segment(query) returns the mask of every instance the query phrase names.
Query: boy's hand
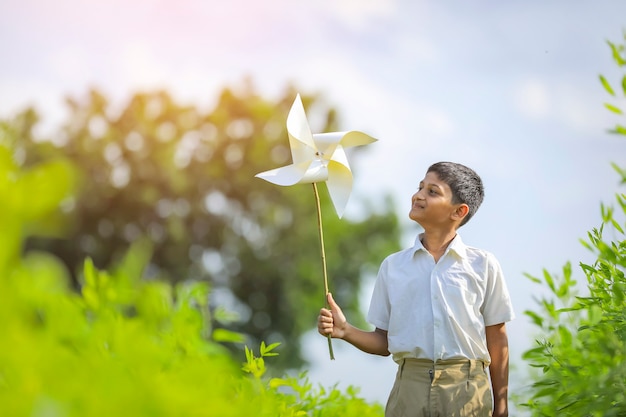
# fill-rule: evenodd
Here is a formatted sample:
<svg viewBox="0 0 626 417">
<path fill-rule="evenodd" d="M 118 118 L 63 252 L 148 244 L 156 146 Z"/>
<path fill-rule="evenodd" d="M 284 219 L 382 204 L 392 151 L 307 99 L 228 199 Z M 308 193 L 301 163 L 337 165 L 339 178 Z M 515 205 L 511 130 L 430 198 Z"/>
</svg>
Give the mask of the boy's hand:
<svg viewBox="0 0 626 417">
<path fill-rule="evenodd" d="M 326 308 L 322 308 L 318 317 L 318 331 L 321 335 L 326 336 L 330 334 L 332 338 L 343 338 L 345 335 L 346 329 L 348 325 L 345 317 L 341 309 L 334 300 L 331 293 L 327 293 L 327 301 L 330 307 L 330 310 Z"/>
</svg>

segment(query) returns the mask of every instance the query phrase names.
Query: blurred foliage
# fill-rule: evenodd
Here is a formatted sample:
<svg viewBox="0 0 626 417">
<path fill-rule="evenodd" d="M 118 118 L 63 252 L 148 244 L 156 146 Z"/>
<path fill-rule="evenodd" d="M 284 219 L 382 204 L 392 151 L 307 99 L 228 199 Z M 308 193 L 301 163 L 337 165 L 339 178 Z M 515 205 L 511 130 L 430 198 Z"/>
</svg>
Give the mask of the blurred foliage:
<svg viewBox="0 0 626 417">
<path fill-rule="evenodd" d="M 604 103 L 605 108 L 606 108 L 613 113 L 621 116 L 626 115 L 626 108 L 622 108 L 624 100 L 626 97 L 626 72 L 624 72 L 619 80 L 615 83 L 609 82 L 605 76 L 601 75 L 599 77 L 602 84 L 605 90 L 611 97 L 611 101 Z M 624 32 L 624 43 L 615 43 L 607 40 L 607 42 L 611 50 L 612 57 L 616 65 L 622 69 L 626 69 L 626 29 Z M 614 128 L 609 131 L 612 133 L 626 135 L 626 124 L 621 124 L 617 123 Z M 619 87 L 614 87 L 615 85 L 619 85 Z"/>
<path fill-rule="evenodd" d="M 601 205 L 602 224 L 588 233 L 587 240 L 582 241 L 583 245 L 597 255 L 597 259 L 591 266 L 581 262 L 580 266 L 586 277 L 589 294 L 582 296 L 577 295 L 576 282 L 572 277 L 571 264 L 566 264 L 560 277 L 544 271 L 542 278 L 528 276 L 531 280 L 542 285 L 548 292 L 549 296 L 539 300 L 539 310 L 525 312 L 541 332 L 535 347 L 525 352 L 524 359 L 539 371 L 532 376 L 534 382 L 530 388 L 529 399 L 524 405 L 531 411 L 531 416 L 626 416 L 626 276 L 626 194 L 617 194 L 617 207 Z M 615 62 L 622 68 L 626 67 L 626 49 L 624 45 L 609 43 Z M 613 96 L 618 96 L 605 77 L 601 76 L 601 81 L 605 89 Z M 626 136 L 626 129 L 618 123 L 611 132 Z M 614 164 L 614 168 L 620 174 L 622 184 L 626 183 L 626 171 Z M 621 81 L 622 85 L 621 98 L 626 98 L 626 72 Z M 609 110 L 620 115 L 625 114 L 613 104 L 605 104 Z"/>
<path fill-rule="evenodd" d="M 314 416 L 381 417 L 382 405 L 366 403 L 351 386 L 345 393 L 333 388 L 313 387 L 303 374 L 298 377 L 269 379 L 264 376 L 267 370 L 263 357 L 276 354 L 277 343 L 267 346 L 263 342 L 259 359 L 246 347 L 245 374 L 217 338 L 237 339 L 237 335 L 212 327 L 208 302 L 209 285 L 205 282 L 182 282 L 175 284 L 163 281 L 141 279 L 154 245 L 147 239 L 136 240 L 110 271 L 97 269 L 89 258 L 84 262 L 79 293 L 71 288 L 69 273 L 62 263 L 50 253 L 31 250 L 22 255 L 20 249 L 30 230 L 51 214 L 73 187 L 72 169 L 61 160 L 41 162 L 22 170 L 15 162 L 3 136 L 0 145 L 0 212 L 2 229 L 0 245 L 0 330 L 0 415 L 13 417 L 158 416 L 273 417 Z"/>
<path fill-rule="evenodd" d="M 277 361 L 277 367 L 295 367 L 303 364 L 298 343 L 300 335 L 314 326 L 316 314 L 325 301 L 313 189 L 309 186 L 280 187 L 253 177 L 257 173 L 290 163 L 291 156 L 284 122 L 296 92 L 290 89 L 275 102 L 259 97 L 248 83 L 237 91 L 223 89 L 213 110 L 205 113 L 195 106 L 181 105 L 165 92 L 136 93 L 122 109 L 111 105 L 103 94 L 93 90 L 83 100 L 67 99 L 69 113 L 61 129 L 47 137 L 37 137 L 38 116 L 32 108 L 0 124 L 5 142 L 10 143 L 19 166 L 27 171 L 41 162 L 61 158 L 70 162 L 77 184 L 75 194 L 63 200 L 59 208 L 33 226 L 37 235 L 29 235 L 24 251 L 37 250 L 57 255 L 69 271 L 74 287 L 80 291 L 85 257 L 91 259 L 95 267 L 103 269 L 119 261 L 130 244 L 147 238 L 153 250 L 143 277 L 173 282 L 202 281 L 211 284 L 211 304 L 221 311 L 228 310 L 238 313 L 221 323 L 221 327 L 248 335 L 248 343 L 256 345 L 262 340 L 288 341 L 286 350 Z M 361 221 L 338 220 L 323 186 L 322 195 L 326 251 L 331 290 L 352 317 L 361 317 L 357 300 L 362 275 L 374 272 L 384 256 L 398 249 L 400 235 L 398 221 L 389 198 L 364 203 Z M 315 132 L 338 130 L 337 113 L 314 96 L 304 96 L 303 103 L 319 125 L 311 126 Z M 25 192 L 40 195 L 59 187 L 68 169 L 64 164 L 37 188 L 27 187 Z M 15 209 L 24 215 L 38 206 Z M 11 228 L 11 215 L 3 221 Z M 325 349 L 325 342 L 320 339 L 320 349 Z"/>
</svg>

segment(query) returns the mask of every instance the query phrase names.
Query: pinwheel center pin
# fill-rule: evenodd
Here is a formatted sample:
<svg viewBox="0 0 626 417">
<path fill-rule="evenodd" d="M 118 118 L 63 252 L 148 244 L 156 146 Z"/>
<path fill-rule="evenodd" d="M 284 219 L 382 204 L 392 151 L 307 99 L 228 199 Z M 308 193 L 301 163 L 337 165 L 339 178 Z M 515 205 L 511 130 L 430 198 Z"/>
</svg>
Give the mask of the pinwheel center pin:
<svg viewBox="0 0 626 417">
<path fill-rule="evenodd" d="M 321 168 L 327 168 L 328 164 L 328 160 L 327 162 L 324 156 L 324 153 L 320 151 L 316 151 L 315 156 L 316 157 L 315 160 L 319 163 Z"/>
</svg>

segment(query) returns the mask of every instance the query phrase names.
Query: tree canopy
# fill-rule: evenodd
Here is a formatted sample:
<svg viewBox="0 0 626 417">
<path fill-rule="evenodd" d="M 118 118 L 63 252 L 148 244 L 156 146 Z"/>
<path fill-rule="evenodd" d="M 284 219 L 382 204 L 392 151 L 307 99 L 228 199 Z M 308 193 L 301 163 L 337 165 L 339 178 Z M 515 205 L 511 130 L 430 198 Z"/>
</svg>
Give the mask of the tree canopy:
<svg viewBox="0 0 626 417">
<path fill-rule="evenodd" d="M 102 92 L 92 91 L 83 99 L 67 98 L 69 116 L 50 137 L 35 137 L 38 115 L 31 108 L 2 123 L 3 132 L 13 144 L 18 161 L 25 168 L 61 155 L 73 168 L 77 191 L 63 202 L 60 209 L 40 221 L 35 234 L 28 238 L 23 251 L 44 250 L 61 258 L 77 289 L 84 285 L 82 262 L 89 257 L 99 269 L 118 261 L 134 241 L 147 240 L 153 250 L 143 279 L 162 279 L 172 282 L 205 281 L 211 284 L 212 306 L 234 312 L 240 317 L 219 324 L 249 336 L 251 343 L 289 341 L 288 350 L 281 353 L 279 366 L 296 366 L 303 363 L 297 341 L 300 335 L 314 326 L 316 313 L 324 303 L 322 274 L 313 191 L 310 186 L 279 187 L 253 177 L 256 173 L 290 163 L 285 120 L 296 90 L 288 88 L 282 97 L 274 101 L 259 96 L 248 83 L 237 90 L 226 88 L 219 95 L 212 111 L 203 111 L 196 106 L 179 103 L 165 91 L 137 93 L 121 109 L 113 107 Z M 358 318 L 358 294 L 362 275 L 374 272 L 384 256 L 398 248 L 399 225 L 389 198 L 383 196 L 363 203 L 365 215 L 359 221 L 338 220 L 326 195 L 322 195 L 327 259 L 332 291 L 351 314 Z M 314 108 L 322 123 L 311 128 L 316 132 L 339 130 L 337 112 L 322 103 L 318 95 L 303 95 L 304 108 Z"/>
</svg>

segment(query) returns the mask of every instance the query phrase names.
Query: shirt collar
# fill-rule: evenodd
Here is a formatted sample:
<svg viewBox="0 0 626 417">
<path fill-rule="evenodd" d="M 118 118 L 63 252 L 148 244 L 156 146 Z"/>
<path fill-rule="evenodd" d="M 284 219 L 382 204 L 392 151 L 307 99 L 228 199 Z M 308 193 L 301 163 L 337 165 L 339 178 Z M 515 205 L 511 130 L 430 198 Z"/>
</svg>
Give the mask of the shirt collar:
<svg viewBox="0 0 626 417">
<path fill-rule="evenodd" d="M 458 233 L 451 242 L 445 252 L 444 256 L 449 252 L 453 252 L 461 258 L 466 258 L 467 246 L 463 242 L 459 234 Z M 426 248 L 422 245 L 421 239 L 424 233 L 420 233 L 416 238 L 413 248 L 414 253 L 421 251 L 427 252 Z"/>
</svg>

